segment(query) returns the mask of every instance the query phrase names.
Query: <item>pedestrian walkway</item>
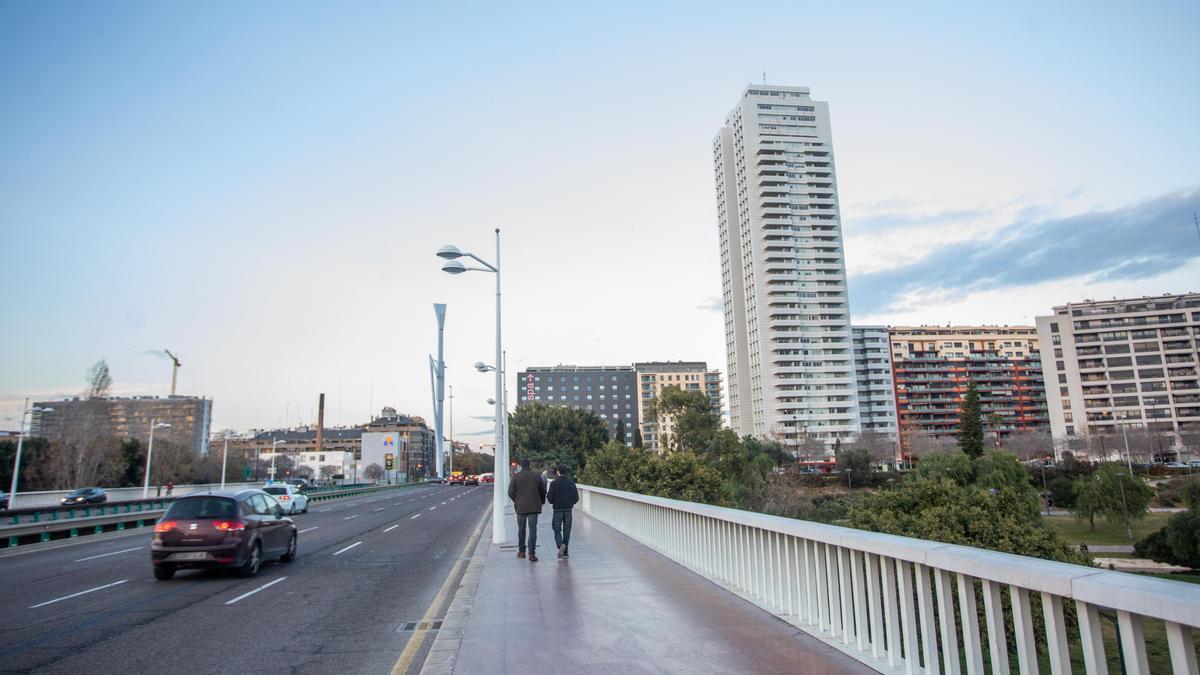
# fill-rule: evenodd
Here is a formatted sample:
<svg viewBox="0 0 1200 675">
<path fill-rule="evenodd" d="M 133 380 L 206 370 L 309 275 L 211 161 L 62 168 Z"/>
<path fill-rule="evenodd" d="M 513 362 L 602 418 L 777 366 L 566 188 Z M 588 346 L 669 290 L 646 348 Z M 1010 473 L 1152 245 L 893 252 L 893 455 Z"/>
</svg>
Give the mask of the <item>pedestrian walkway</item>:
<svg viewBox="0 0 1200 675">
<path fill-rule="evenodd" d="M 557 560 L 548 508 L 539 520 L 539 563 L 517 558 L 515 549 L 481 543 L 422 673 L 621 673 L 871 673 L 875 671 L 577 510 L 569 560 Z"/>
</svg>

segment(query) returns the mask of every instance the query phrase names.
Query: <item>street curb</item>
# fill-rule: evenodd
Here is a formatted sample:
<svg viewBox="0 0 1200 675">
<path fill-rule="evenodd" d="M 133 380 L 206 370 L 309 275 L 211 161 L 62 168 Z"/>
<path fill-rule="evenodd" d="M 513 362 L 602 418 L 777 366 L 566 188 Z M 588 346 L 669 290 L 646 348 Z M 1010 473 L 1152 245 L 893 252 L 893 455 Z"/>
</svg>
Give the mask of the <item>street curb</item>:
<svg viewBox="0 0 1200 675">
<path fill-rule="evenodd" d="M 419 673 L 423 675 L 453 675 L 465 628 L 470 615 L 483 567 L 491 546 L 484 536 L 476 544 L 474 551 L 453 598 Z"/>
</svg>

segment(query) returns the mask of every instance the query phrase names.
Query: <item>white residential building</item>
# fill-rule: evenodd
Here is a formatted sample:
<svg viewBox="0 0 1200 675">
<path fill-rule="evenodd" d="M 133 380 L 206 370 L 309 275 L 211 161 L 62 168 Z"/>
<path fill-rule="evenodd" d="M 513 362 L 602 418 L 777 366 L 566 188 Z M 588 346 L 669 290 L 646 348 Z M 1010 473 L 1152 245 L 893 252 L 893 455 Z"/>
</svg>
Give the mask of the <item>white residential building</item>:
<svg viewBox="0 0 1200 675">
<path fill-rule="evenodd" d="M 1151 433 L 1174 436 L 1175 441 L 1200 433 L 1200 294 L 1186 294 L 1075 303 L 1054 307 L 1052 315 L 1036 317 L 1052 434 L 1056 438 L 1101 434 L 1118 434 L 1129 429 L 1143 429 Z"/>
<path fill-rule="evenodd" d="M 809 88 L 749 85 L 713 142 L 725 314 L 730 424 L 741 435 L 773 437 L 790 444 L 800 444 L 805 437 L 817 438 L 831 447 L 835 439 L 854 437 L 860 430 L 846 277 L 828 108 L 827 103 L 811 100 Z"/>
<path fill-rule="evenodd" d="M 891 357 L 889 346 L 889 332 L 886 326 L 853 326 L 852 331 L 858 395 L 860 424 L 862 432 L 872 432 L 894 438 L 898 437 L 898 425 Z"/>
</svg>

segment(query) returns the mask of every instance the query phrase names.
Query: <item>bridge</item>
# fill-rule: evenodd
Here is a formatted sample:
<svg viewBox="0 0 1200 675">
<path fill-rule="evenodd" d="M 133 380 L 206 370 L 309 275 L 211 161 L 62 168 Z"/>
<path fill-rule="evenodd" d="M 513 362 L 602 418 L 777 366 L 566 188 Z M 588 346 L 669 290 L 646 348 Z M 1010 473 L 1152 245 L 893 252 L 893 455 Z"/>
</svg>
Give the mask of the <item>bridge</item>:
<svg viewBox="0 0 1200 675">
<path fill-rule="evenodd" d="M 384 673 L 598 672 L 1037 673 L 1197 673 L 1195 629 L 1200 625 L 1200 586 L 581 485 L 570 560 L 556 561 L 546 511 L 539 537 L 541 561 L 517 560 L 514 549 L 489 543 L 490 487 L 417 486 L 334 497 L 295 519 L 301 536 L 297 561 L 266 566 L 253 580 L 212 572 L 182 573 L 166 583 L 151 578 L 146 530 L 128 530 L 0 550 L 0 671 L 53 672 L 87 668 L 134 673 L 171 666 L 199 672 L 309 672 Z"/>
</svg>

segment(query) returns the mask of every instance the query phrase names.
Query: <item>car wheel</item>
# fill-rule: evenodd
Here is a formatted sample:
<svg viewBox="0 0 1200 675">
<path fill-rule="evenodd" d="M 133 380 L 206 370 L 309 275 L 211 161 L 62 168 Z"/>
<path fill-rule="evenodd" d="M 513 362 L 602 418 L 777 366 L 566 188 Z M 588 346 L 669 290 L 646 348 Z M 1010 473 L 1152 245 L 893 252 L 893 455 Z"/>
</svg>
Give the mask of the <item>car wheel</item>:
<svg viewBox="0 0 1200 675">
<path fill-rule="evenodd" d="M 297 551 L 297 534 L 293 532 L 290 537 L 288 547 L 286 553 L 280 557 L 280 561 L 286 563 L 291 562 L 295 559 Z"/>
<path fill-rule="evenodd" d="M 153 568 L 154 575 L 157 580 L 168 580 L 172 579 L 176 571 L 173 566 L 163 565 Z"/>
<path fill-rule="evenodd" d="M 262 548 L 260 542 L 255 542 L 252 546 L 245 564 L 238 570 L 238 575 L 242 577 L 253 577 L 257 572 L 261 563 Z"/>
</svg>

